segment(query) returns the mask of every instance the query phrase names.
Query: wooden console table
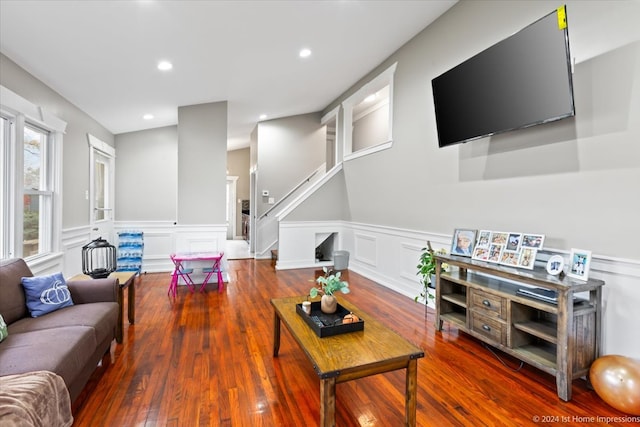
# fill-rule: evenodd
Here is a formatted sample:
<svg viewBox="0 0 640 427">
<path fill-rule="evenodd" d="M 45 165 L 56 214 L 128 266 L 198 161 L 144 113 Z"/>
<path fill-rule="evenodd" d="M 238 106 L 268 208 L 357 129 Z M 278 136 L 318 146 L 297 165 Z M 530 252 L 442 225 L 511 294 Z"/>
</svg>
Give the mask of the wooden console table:
<svg viewBox="0 0 640 427">
<path fill-rule="evenodd" d="M 280 345 L 280 326 L 283 322 L 286 327 L 310 360 L 320 379 L 320 427 L 335 426 L 336 384 L 373 375 L 400 369 L 406 369 L 405 426 L 416 426 L 417 380 L 417 359 L 424 357 L 424 351 L 394 332 L 383 324 L 368 316 L 357 308 L 339 298 L 339 303 L 365 320 L 365 326 L 363 331 L 354 332 L 322 338 L 318 337 L 315 333 L 296 311 L 296 304 L 301 303 L 307 297 L 291 297 L 270 300 L 275 312 L 273 356 L 277 358 Z"/>
<path fill-rule="evenodd" d="M 549 275 L 543 270 L 522 270 L 451 255 L 436 255 L 436 329 L 441 330 L 444 321 L 492 346 L 556 377 L 557 393 L 561 399 L 567 401 L 571 399 L 571 384 L 573 379 L 588 375 L 591 364 L 600 355 L 601 337 L 601 315 L 602 311 L 601 292 L 604 282 L 600 280 L 583 281 Z M 525 285 L 557 291 L 557 305 L 521 295 L 516 292 Z M 453 267 L 449 273 L 442 270 L 442 263 L 446 263 Z M 583 299 L 573 299 L 577 293 L 586 293 Z"/>
</svg>

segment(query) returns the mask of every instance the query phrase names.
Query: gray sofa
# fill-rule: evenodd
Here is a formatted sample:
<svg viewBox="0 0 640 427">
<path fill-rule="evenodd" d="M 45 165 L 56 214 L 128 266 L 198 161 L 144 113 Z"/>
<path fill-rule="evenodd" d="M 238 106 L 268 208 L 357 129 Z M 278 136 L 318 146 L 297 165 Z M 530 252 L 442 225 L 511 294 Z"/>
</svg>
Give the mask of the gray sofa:
<svg viewBox="0 0 640 427">
<path fill-rule="evenodd" d="M 22 277 L 33 277 L 32 272 L 22 259 L 9 259 L 0 261 L 0 313 L 8 326 L 8 335 L 0 344 L 0 376 L 25 373 L 35 371 L 51 371 L 62 377 L 73 401 L 77 398 L 104 355 L 110 351 L 111 342 L 115 337 L 119 308 L 117 301 L 117 279 L 101 279 L 67 282 L 74 305 L 34 318 L 30 316 L 21 282 Z"/>
</svg>

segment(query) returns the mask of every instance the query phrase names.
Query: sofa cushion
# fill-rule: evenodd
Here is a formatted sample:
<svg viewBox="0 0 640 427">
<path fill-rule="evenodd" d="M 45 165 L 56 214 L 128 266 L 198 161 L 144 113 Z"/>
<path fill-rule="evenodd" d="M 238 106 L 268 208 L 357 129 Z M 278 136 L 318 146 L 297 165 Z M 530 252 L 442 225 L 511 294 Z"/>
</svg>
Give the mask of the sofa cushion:
<svg viewBox="0 0 640 427">
<path fill-rule="evenodd" d="M 15 321 L 28 315 L 26 304 L 24 289 L 21 283 L 21 278 L 33 276 L 31 271 L 23 259 L 15 258 L 0 261 L 0 312 L 4 316 L 5 322 L 9 325 Z"/>
<path fill-rule="evenodd" d="M 118 315 L 118 304 L 114 302 L 99 302 L 101 303 L 79 304 L 64 308 L 40 317 L 34 318 L 27 317 L 19 320 L 9 326 L 9 332 L 12 334 L 74 326 L 84 326 L 93 328 L 96 340 L 98 343 L 108 338 L 114 338 L 114 327 L 117 323 Z"/>
<path fill-rule="evenodd" d="M 9 375 L 41 370 L 51 371 L 61 376 L 69 387 L 83 370 L 97 346 L 93 329 L 85 326 L 76 326 L 36 331 L 25 333 L 11 333 L 0 345 L 0 376 Z"/>
<path fill-rule="evenodd" d="M 32 317 L 37 317 L 74 304 L 62 273 L 56 273 L 51 275 L 32 277 L 23 277 L 21 281 L 25 289 L 26 299 L 26 304 Z"/>
</svg>

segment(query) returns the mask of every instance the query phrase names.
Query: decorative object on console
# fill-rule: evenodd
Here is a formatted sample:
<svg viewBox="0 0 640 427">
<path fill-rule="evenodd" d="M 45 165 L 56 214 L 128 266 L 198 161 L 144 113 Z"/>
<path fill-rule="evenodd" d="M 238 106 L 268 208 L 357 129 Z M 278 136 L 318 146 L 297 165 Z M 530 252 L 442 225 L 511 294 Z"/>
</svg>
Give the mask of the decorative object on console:
<svg viewBox="0 0 640 427">
<path fill-rule="evenodd" d="M 452 238 L 451 254 L 461 256 L 466 256 L 471 257 L 473 253 L 474 247 L 476 242 L 476 238 L 477 230 L 467 229 L 455 229 L 453 239 Z"/>
<path fill-rule="evenodd" d="M 341 272 L 339 272 L 332 274 L 334 272 L 325 267 L 323 267 L 324 276 L 320 276 L 315 281 L 320 284 L 320 288 L 316 287 L 311 288 L 309 296 L 312 298 L 316 297 L 322 291 L 321 306 L 321 311 L 328 314 L 336 312 L 337 307 L 337 301 L 335 298 L 334 293 L 339 291 L 345 294 L 349 293 L 350 291 L 348 282 L 340 280 L 341 276 Z"/>
<path fill-rule="evenodd" d="M 628 414 L 640 416 L 640 360 L 620 355 L 606 355 L 595 360 L 591 366 L 589 374 L 589 378 L 592 385 L 598 396 L 611 406 L 618 410 Z"/>
<path fill-rule="evenodd" d="M 539 234 L 483 230 L 479 230 L 478 239 L 472 255 L 473 259 L 487 262 L 503 264 L 508 266 L 532 270 L 534 268 L 537 252 L 543 248 L 545 235 Z"/>
<path fill-rule="evenodd" d="M 570 277 L 581 280 L 588 280 L 588 277 L 591 259 L 591 251 L 572 248 L 569 260 L 569 268 L 567 274 Z"/>
<path fill-rule="evenodd" d="M 82 247 L 82 265 L 83 273 L 90 276 L 95 279 L 100 278 L 107 278 L 111 272 L 116 271 L 117 261 L 116 248 L 108 242 L 100 237 Z"/>
<path fill-rule="evenodd" d="M 564 258 L 560 255 L 552 255 L 547 262 L 546 271 L 551 275 L 560 275 L 563 273 L 564 265 Z"/>
</svg>

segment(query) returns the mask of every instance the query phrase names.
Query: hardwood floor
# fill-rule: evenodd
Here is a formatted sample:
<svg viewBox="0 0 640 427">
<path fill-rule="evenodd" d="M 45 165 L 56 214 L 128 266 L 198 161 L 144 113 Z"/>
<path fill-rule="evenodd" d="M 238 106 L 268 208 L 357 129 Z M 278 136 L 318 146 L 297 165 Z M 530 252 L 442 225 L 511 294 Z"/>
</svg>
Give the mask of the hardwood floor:
<svg viewBox="0 0 640 427">
<path fill-rule="evenodd" d="M 220 294 L 215 284 L 207 286 L 206 292 L 190 294 L 185 287 L 180 287 L 175 300 L 167 296 L 170 274 L 144 274 L 136 283 L 136 325 L 125 324 L 123 345 L 112 344 L 111 357 L 106 358 L 74 405 L 75 426 L 310 426 L 319 424 L 319 381 L 305 354 L 283 329 L 279 358 L 272 358 L 273 312 L 269 298 L 307 294 L 313 280 L 321 271 L 310 269 L 274 271 L 270 261 L 229 260 L 230 282 Z M 625 415 L 608 406 L 581 380 L 573 381 L 573 400 L 565 403 L 557 397 L 554 377 L 526 365 L 518 370 L 519 362 L 504 354 L 484 347 L 480 342 L 446 325 L 442 333 L 435 333 L 434 312 L 353 272 L 345 274 L 352 290 L 345 298 L 425 350 L 425 358 L 418 360 L 418 384 L 417 423 L 421 426 L 516 426 L 544 424 L 597 425 L 630 425 L 599 422 L 596 417 L 621 417 Z M 336 422 L 337 426 L 402 426 L 404 417 L 404 371 L 398 371 L 337 385 Z"/>
</svg>

